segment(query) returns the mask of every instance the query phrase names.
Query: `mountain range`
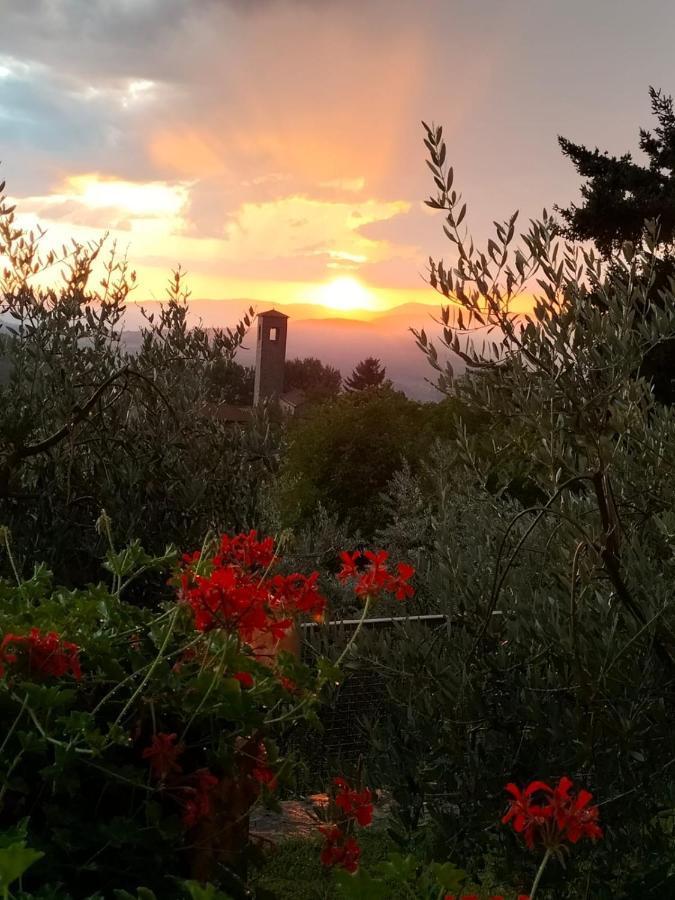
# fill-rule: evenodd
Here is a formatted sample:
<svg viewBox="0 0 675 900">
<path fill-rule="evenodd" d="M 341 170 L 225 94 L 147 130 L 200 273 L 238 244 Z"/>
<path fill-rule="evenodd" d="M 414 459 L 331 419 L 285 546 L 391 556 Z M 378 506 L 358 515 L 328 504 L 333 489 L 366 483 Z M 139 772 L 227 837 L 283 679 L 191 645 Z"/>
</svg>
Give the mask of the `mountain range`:
<svg viewBox="0 0 675 900">
<path fill-rule="evenodd" d="M 436 375 L 417 346 L 410 328 L 424 329 L 430 338 L 438 337 L 442 327 L 432 320 L 439 315 L 440 307 L 416 303 L 408 303 L 385 311 L 359 311 L 357 318 L 312 304 L 278 304 L 273 307 L 288 315 L 287 359 L 312 356 L 340 370 L 345 377 L 350 374 L 357 363 L 366 357 L 373 356 L 380 360 L 393 384 L 414 400 L 439 400 L 441 395 L 431 382 L 435 382 Z M 243 300 L 190 300 L 190 317 L 192 322 L 200 322 L 207 327 L 233 327 L 251 305 L 258 313 L 271 309 L 273 305 Z M 128 305 L 125 340 L 131 350 L 140 338 L 129 326 L 140 327 L 143 319 L 138 306 L 142 306 L 149 312 L 156 306 L 155 302 Z M 238 362 L 252 366 L 255 362 L 255 328 L 251 328 L 237 356 Z M 452 363 L 456 371 L 462 371 L 462 366 L 455 357 Z"/>
<path fill-rule="evenodd" d="M 442 327 L 433 319 L 440 314 L 440 303 L 436 306 L 417 303 L 409 303 L 384 311 L 359 311 L 357 318 L 312 304 L 277 304 L 275 308 L 289 316 L 286 358 L 318 357 L 323 363 L 338 368 L 344 377 L 349 376 L 357 363 L 371 355 L 380 360 L 393 384 L 413 399 L 427 401 L 440 399 L 441 395 L 435 387 L 436 375 L 417 346 L 410 328 L 424 328 L 429 338 L 436 341 L 441 359 L 443 355 L 437 341 Z M 259 313 L 269 309 L 273 305 L 241 299 L 237 300 L 190 300 L 190 323 L 202 323 L 206 328 L 227 327 L 233 328 L 251 306 Z M 140 330 L 144 322 L 142 307 L 148 313 L 157 313 L 158 301 L 128 303 L 125 317 L 123 338 L 126 348 L 133 352 L 139 347 L 141 338 Z M 237 361 L 252 367 L 255 363 L 255 340 L 256 330 L 254 325 L 249 331 L 237 355 Z M 461 373 L 465 366 L 454 356 L 452 362 L 456 373 Z"/>
</svg>

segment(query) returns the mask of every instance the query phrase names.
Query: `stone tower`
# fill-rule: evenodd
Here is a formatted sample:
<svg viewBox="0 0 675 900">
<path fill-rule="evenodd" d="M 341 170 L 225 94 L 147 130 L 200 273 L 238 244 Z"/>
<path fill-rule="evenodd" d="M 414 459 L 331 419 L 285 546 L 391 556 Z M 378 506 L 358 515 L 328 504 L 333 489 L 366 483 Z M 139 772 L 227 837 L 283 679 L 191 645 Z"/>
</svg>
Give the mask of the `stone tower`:
<svg viewBox="0 0 675 900">
<path fill-rule="evenodd" d="M 263 400 L 281 396 L 284 390 L 284 374 L 288 316 L 272 309 L 257 315 L 258 325 L 254 393 L 254 406 Z"/>
</svg>

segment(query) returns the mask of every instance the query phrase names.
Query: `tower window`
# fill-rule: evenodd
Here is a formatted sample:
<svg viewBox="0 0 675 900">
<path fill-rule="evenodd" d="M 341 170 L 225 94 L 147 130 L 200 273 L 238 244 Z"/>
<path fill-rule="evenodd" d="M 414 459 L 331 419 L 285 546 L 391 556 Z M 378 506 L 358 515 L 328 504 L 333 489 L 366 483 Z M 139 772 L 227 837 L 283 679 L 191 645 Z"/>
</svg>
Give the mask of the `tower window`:
<svg viewBox="0 0 675 900">
<path fill-rule="evenodd" d="M 277 335 L 278 329 L 275 327 L 271 327 L 269 333 L 269 340 L 272 341 L 277 341 Z"/>
</svg>

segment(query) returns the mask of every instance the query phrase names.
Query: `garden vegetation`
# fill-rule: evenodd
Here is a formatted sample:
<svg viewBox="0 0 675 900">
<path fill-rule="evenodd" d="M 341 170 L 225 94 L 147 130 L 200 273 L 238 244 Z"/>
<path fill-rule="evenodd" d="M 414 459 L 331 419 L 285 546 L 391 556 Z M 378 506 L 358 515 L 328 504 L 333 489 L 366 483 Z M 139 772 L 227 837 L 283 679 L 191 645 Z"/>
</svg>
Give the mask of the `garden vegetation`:
<svg viewBox="0 0 675 900">
<path fill-rule="evenodd" d="M 188 324 L 189 300 L 178 271 L 160 314 L 148 315 L 137 355 L 124 349 L 123 316 L 135 280 L 126 263 L 97 244 L 40 257 L 40 236 L 22 233 L 7 202 L 0 199 L 0 255 L 8 260 L 0 283 L 3 377 L 0 393 L 0 889 L 5 897 L 413 897 L 662 898 L 675 893 L 675 614 L 675 409 L 655 393 L 648 362 L 675 337 L 675 282 L 664 274 L 659 222 L 647 223 L 607 259 L 588 246 L 565 241 L 547 214 L 518 236 L 516 214 L 499 224 L 484 249 L 472 242 L 440 127 L 424 126 L 434 192 L 427 202 L 441 220 L 453 262 L 429 260 L 429 285 L 439 293 L 441 341 L 420 330 L 413 335 L 445 399 L 434 405 L 412 403 L 380 379 L 336 397 L 333 370 L 305 420 L 290 423 L 263 405 L 247 424 L 226 423 L 209 414 L 213 402 L 240 402 L 251 381 L 235 360 L 254 311 L 231 329 L 210 331 Z M 266 853 L 249 841 L 249 816 L 255 804 L 276 802 L 296 792 L 326 791 L 329 797 L 308 850 L 321 870 L 311 883 L 277 893 L 264 878 Z M 363 727 L 367 740 L 359 759 L 304 758 L 298 732 L 320 748 L 325 709 L 338 702 L 339 686 L 364 671 L 377 675 L 384 700 Z M 348 612 L 358 620 L 344 642 L 331 642 L 329 621 Z M 300 647 L 303 624 L 326 636 L 320 655 Z M 366 617 L 395 613 L 398 619 L 385 632 L 364 626 Z M 386 829 L 385 851 L 369 858 L 367 833 Z M 529 314 L 514 314 L 515 302 L 534 293 Z M 292 366 L 300 383 L 317 361 Z M 468 373 L 454 376 L 457 357 Z"/>
</svg>

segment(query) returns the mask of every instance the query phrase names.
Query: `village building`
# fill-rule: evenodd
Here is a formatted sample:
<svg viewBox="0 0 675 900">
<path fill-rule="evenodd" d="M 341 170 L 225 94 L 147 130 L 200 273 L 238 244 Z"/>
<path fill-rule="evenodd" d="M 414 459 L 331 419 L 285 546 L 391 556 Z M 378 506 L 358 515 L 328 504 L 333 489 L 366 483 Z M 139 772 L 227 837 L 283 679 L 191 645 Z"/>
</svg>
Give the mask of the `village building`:
<svg viewBox="0 0 675 900">
<path fill-rule="evenodd" d="M 289 316 L 273 308 L 257 314 L 256 360 L 253 407 L 240 407 L 229 404 L 209 404 L 204 411 L 210 416 L 220 420 L 234 423 L 250 421 L 254 408 L 262 403 L 277 402 L 282 413 L 289 416 L 303 416 L 308 408 L 306 395 L 301 389 L 284 390 L 287 335 Z"/>
</svg>

